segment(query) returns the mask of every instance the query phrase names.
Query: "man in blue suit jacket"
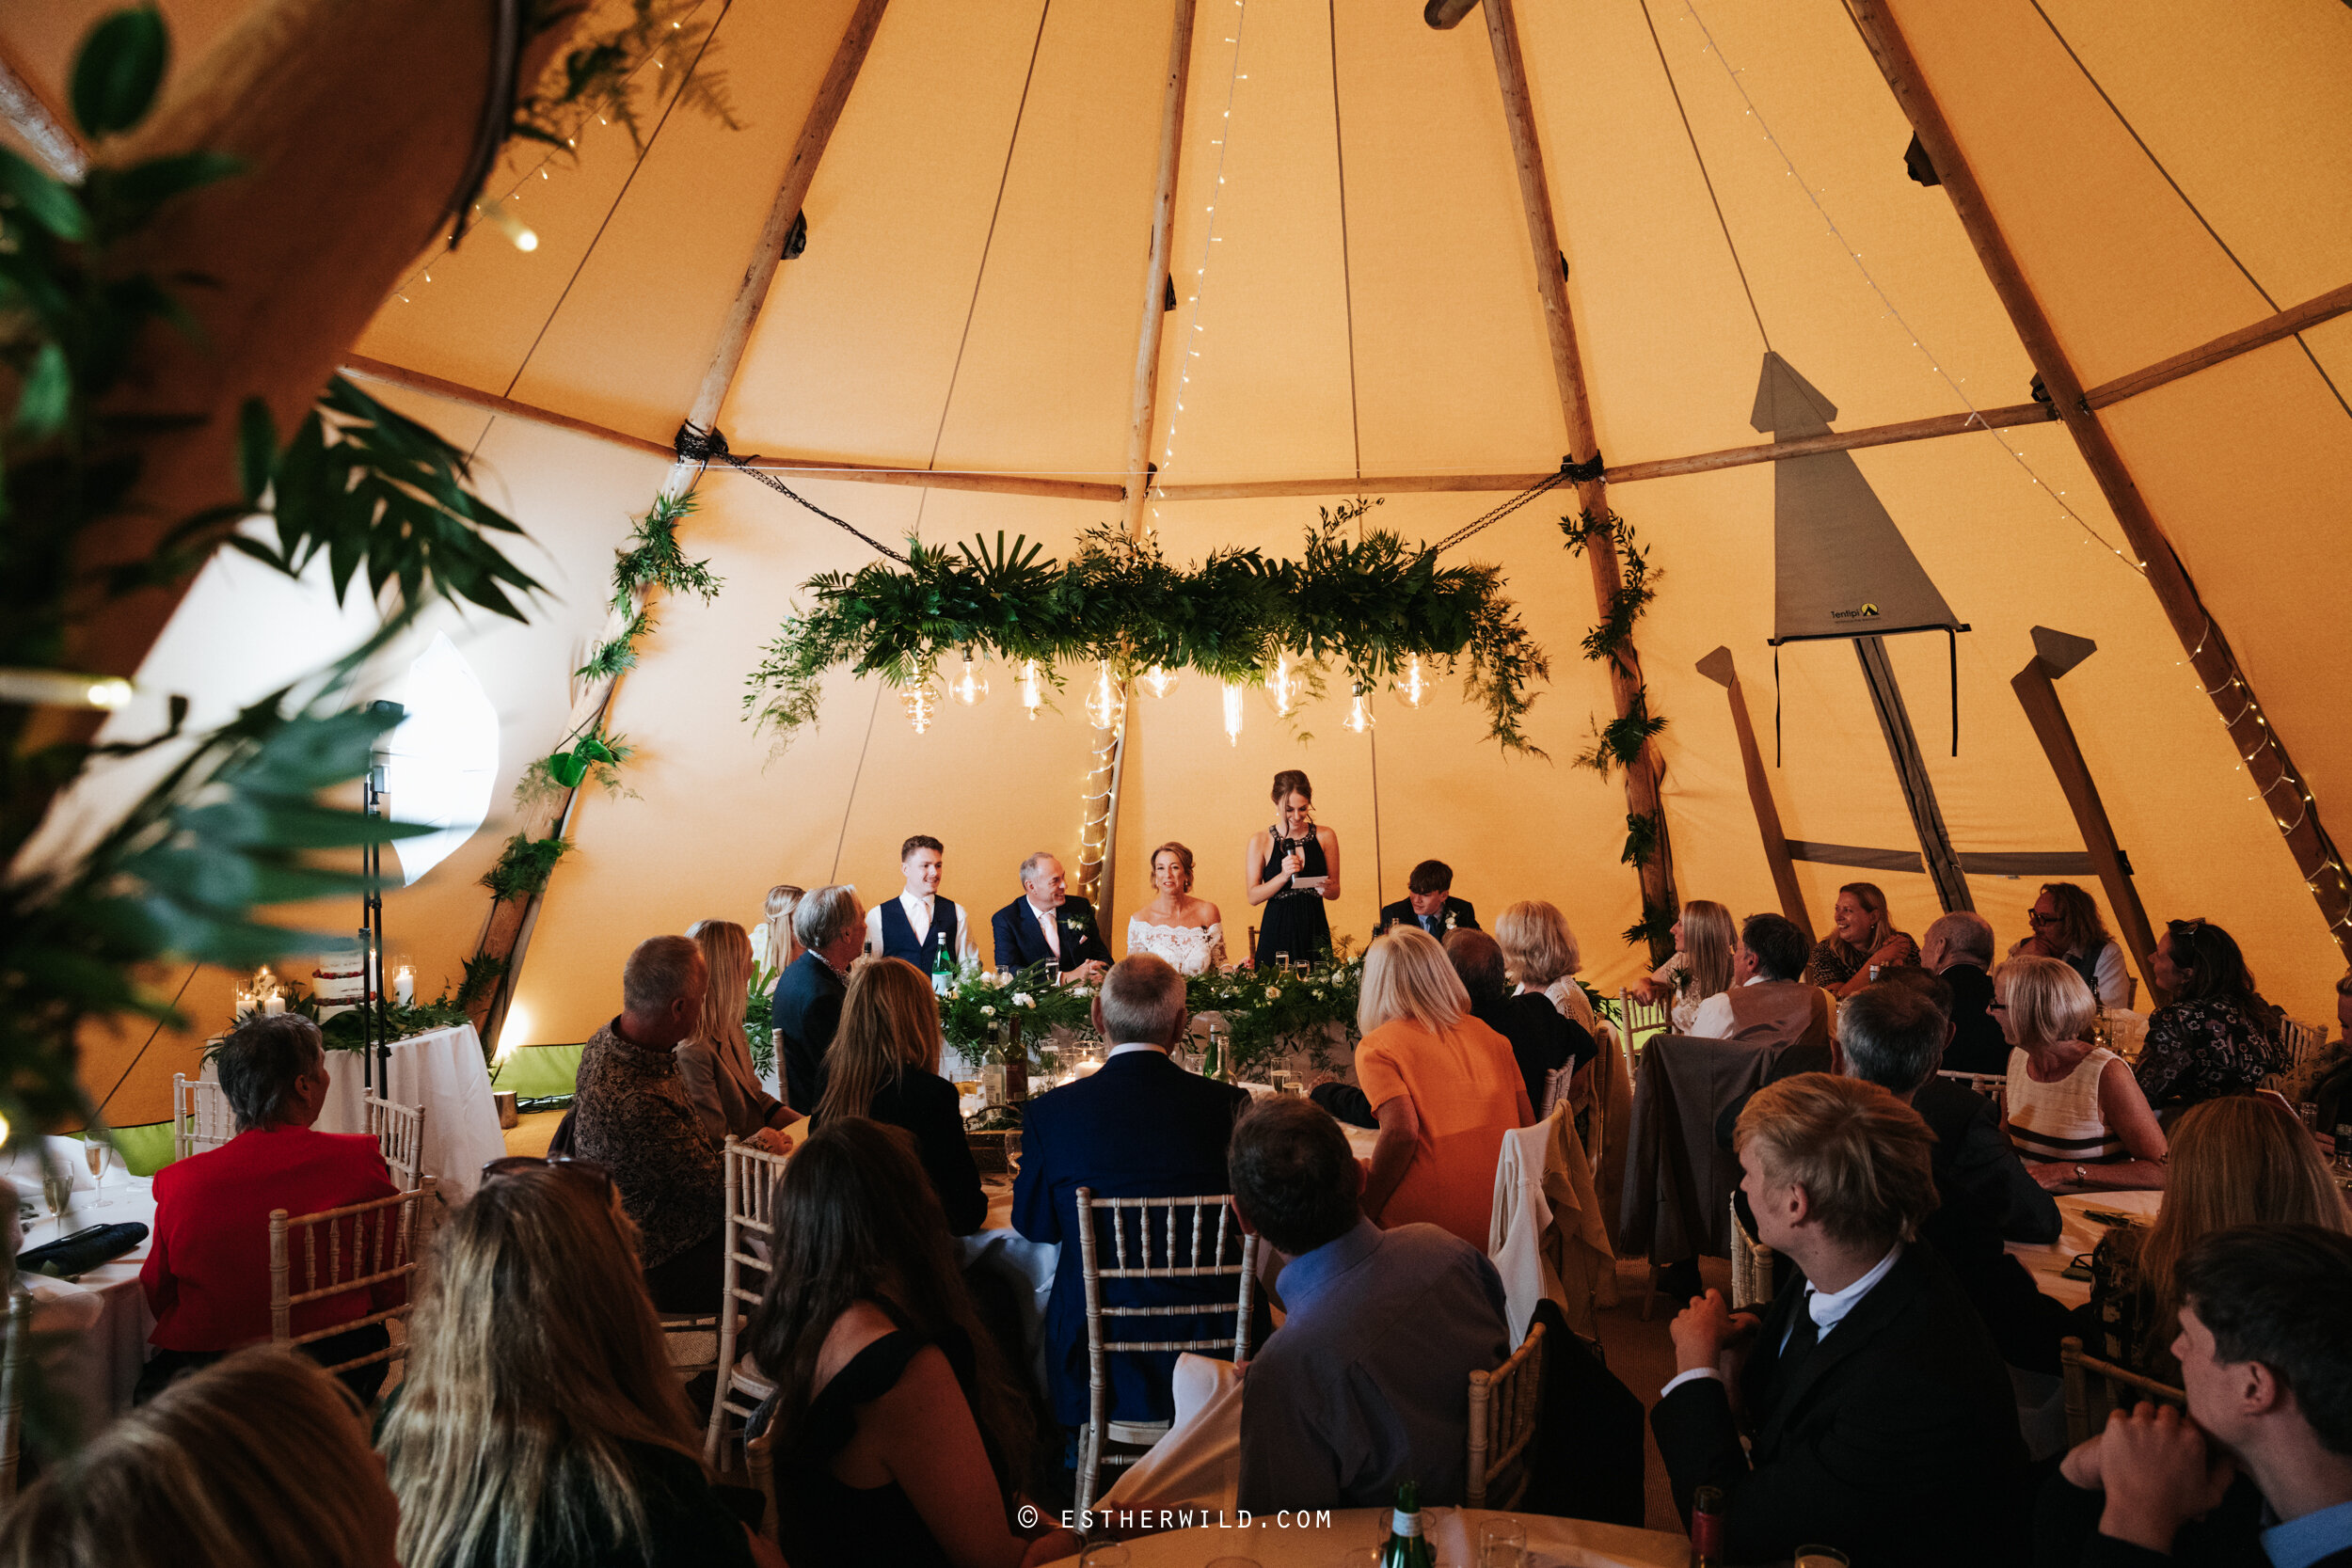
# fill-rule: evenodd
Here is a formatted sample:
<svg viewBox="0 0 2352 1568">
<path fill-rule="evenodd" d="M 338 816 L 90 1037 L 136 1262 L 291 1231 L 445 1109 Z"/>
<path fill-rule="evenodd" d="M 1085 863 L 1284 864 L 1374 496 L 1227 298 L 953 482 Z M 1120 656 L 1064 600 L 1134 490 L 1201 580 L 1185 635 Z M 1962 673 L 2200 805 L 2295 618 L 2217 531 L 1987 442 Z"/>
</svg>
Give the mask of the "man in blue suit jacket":
<svg viewBox="0 0 2352 1568">
<path fill-rule="evenodd" d="M 1195 1075 L 1171 1060 L 1168 1050 L 1188 1028 L 1183 978 L 1162 958 L 1139 954 L 1112 968 L 1094 1002 L 1095 1025 L 1115 1047 L 1101 1069 L 1028 1102 L 1024 1118 L 1022 1159 L 1013 1193 L 1014 1226 L 1029 1240 L 1060 1244 L 1060 1253 L 1045 1323 L 1048 1379 L 1057 1417 L 1067 1428 L 1082 1427 L 1089 1413 L 1083 1270 L 1075 1193 L 1083 1185 L 1099 1196 L 1169 1196 L 1228 1192 L 1226 1150 L 1235 1118 L 1248 1100 L 1245 1091 Z M 1202 1280 L 1114 1281 L 1103 1287 L 1109 1306 L 1207 1303 L 1203 1316 L 1152 1319 L 1153 1338 L 1179 1338 L 1230 1332 L 1238 1282 L 1231 1276 Z M 1171 1419 L 1174 1353 L 1111 1356 L 1109 1419 L 1136 1421 Z M 1178 1220 L 1178 1244 L 1189 1243 L 1188 1213 Z M 1228 1261 L 1238 1255 L 1238 1228 L 1233 1230 Z M 1105 1323 L 1133 1326 L 1146 1320 L 1108 1319 Z M 1108 1227 L 1096 1232 L 1108 1246 Z"/>
<path fill-rule="evenodd" d="M 830 886 L 808 895 L 794 908 L 794 934 L 805 950 L 780 975 L 772 997 L 771 1022 L 781 1034 L 779 1054 L 787 1104 L 804 1115 L 813 1113 L 823 1089 L 825 1054 L 837 1029 L 846 990 L 845 973 L 863 948 L 866 924 L 855 893 L 846 886 Z"/>
<path fill-rule="evenodd" d="M 1050 959 L 1060 974 L 1090 981 L 1100 978 L 1112 963 L 1112 956 L 1099 931 L 1095 911 L 1088 899 L 1068 895 L 1062 865 L 1055 856 L 1041 851 L 1025 858 L 1019 870 L 1025 893 L 993 916 L 995 963 L 999 970 L 1017 972 Z"/>
</svg>

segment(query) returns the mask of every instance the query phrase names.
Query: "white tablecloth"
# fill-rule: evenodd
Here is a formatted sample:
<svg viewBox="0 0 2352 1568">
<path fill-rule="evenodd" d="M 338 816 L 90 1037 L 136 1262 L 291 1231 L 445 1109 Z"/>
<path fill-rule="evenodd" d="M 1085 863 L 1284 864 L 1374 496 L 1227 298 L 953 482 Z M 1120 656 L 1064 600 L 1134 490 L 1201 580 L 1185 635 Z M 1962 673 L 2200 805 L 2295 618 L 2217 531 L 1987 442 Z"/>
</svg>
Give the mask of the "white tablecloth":
<svg viewBox="0 0 2352 1568">
<path fill-rule="evenodd" d="M 2155 1190 L 2069 1194 L 2057 1198 L 2063 1224 L 2060 1239 L 2052 1243 L 2010 1243 L 2007 1249 L 2022 1260 L 2042 1293 L 2072 1308 L 2090 1301 L 2090 1282 L 2061 1276 L 2075 1257 L 2089 1255 L 2112 1227 L 2088 1217 L 2090 1211 L 2131 1215 L 2142 1225 L 2153 1224 L 2164 1194 Z"/>
<path fill-rule="evenodd" d="M 397 1104 L 424 1105 L 423 1173 L 437 1178 L 450 1203 L 460 1202 L 474 1190 L 482 1166 L 507 1152 L 478 1037 L 469 1022 L 395 1040 L 389 1047 L 389 1089 L 379 1096 Z M 330 1081 L 328 1099 L 315 1128 L 327 1132 L 362 1133 L 368 1131 L 364 1112 L 367 1068 L 358 1052 L 331 1051 L 326 1053 Z M 217 1078 L 212 1063 L 202 1073 L 208 1081 Z"/>
<path fill-rule="evenodd" d="M 1134 1568 L 1194 1568 L 1221 1557 L 1238 1557 L 1268 1568 L 1327 1568 L 1353 1549 L 1377 1546 L 1386 1537 L 1391 1514 L 1387 1509 L 1333 1510 L 1323 1519 L 1256 1517 L 1244 1528 L 1237 1514 L 1229 1514 L 1224 1526 L 1152 1531 L 1129 1541 Z M 1527 1532 L 1526 1568 L 1688 1568 L 1690 1543 L 1681 1535 L 1606 1524 L 1533 1514 L 1514 1514 Z M 1422 1511 L 1423 1527 L 1439 1563 L 1470 1565 L 1476 1561 L 1481 1523 L 1498 1515 L 1490 1511 L 1430 1507 Z"/>
<path fill-rule="evenodd" d="M 144 1243 L 129 1254 L 70 1281 L 27 1277 L 38 1302 L 33 1327 L 59 1334 L 54 1349 L 43 1353 L 44 1370 L 53 1395 L 80 1417 L 85 1433 L 94 1432 L 126 1409 L 149 1353 L 148 1338 L 154 1325 L 137 1279 L 151 1244 Z M 155 1206 L 149 1180 L 125 1176 L 118 1164 L 95 1191 L 75 1192 L 64 1219 L 45 1219 L 24 1227 L 24 1247 L 37 1246 L 98 1224 L 138 1223 L 153 1227 Z"/>
</svg>

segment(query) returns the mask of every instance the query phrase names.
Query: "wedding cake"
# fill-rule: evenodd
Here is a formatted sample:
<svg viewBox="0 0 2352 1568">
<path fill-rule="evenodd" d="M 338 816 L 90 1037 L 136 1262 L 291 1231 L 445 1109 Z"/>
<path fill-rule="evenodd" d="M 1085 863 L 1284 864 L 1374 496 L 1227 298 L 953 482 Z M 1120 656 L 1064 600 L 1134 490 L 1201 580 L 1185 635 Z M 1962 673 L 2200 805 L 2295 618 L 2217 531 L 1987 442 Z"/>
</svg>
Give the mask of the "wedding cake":
<svg viewBox="0 0 2352 1568">
<path fill-rule="evenodd" d="M 312 976 L 312 989 L 319 1005 L 319 1019 L 321 1022 L 363 1004 L 366 999 L 365 977 L 365 946 L 361 944 L 339 953 L 324 956 Z"/>
</svg>

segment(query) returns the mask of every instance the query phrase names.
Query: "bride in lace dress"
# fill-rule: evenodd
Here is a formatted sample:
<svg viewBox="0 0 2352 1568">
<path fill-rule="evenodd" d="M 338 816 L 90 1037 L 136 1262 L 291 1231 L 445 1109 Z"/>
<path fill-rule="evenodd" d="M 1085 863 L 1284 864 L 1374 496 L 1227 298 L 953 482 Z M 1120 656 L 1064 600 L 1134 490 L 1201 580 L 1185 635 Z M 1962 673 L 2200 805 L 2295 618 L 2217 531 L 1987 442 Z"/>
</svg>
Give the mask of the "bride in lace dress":
<svg viewBox="0 0 2352 1568">
<path fill-rule="evenodd" d="M 1128 956 L 1145 952 L 1167 959 L 1182 975 L 1198 975 L 1222 967 L 1225 958 L 1220 911 L 1215 904 L 1192 896 L 1194 857 L 1187 847 L 1172 841 L 1152 851 L 1152 875 L 1157 896 L 1152 903 L 1131 916 L 1127 930 Z"/>
</svg>

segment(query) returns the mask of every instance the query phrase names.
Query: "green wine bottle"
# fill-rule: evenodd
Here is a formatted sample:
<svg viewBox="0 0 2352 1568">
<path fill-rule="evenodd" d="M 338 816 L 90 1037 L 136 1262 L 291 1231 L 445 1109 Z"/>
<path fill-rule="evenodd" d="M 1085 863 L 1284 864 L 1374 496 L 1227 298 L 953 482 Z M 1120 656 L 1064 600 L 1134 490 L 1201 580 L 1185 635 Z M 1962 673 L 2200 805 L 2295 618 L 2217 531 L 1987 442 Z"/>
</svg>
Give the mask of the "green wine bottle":
<svg viewBox="0 0 2352 1568">
<path fill-rule="evenodd" d="M 1399 1485 L 1390 1535 L 1382 1550 L 1379 1568 L 1435 1568 L 1436 1561 L 1433 1545 L 1423 1534 L 1416 1482 L 1406 1481 Z"/>
</svg>

